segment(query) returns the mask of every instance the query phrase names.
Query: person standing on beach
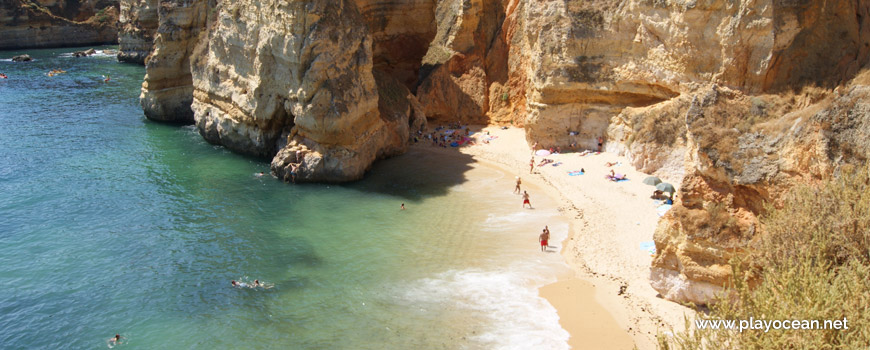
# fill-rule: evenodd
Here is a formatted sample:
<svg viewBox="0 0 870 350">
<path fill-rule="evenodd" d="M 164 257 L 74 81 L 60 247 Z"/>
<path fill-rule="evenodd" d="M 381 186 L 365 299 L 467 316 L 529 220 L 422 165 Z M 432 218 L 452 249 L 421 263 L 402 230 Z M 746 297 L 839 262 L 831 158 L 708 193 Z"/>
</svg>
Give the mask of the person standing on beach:
<svg viewBox="0 0 870 350">
<path fill-rule="evenodd" d="M 548 241 L 550 237 L 550 234 L 548 229 L 545 225 L 545 228 L 541 234 L 539 236 L 539 241 L 541 246 L 541 250 L 542 252 L 546 250 L 549 246 L 548 245 Z"/>
<path fill-rule="evenodd" d="M 521 184 L 522 182 L 520 177 L 518 175 L 516 178 L 516 185 L 514 193 L 520 193 L 521 191 Z"/>
<path fill-rule="evenodd" d="M 528 204 L 530 209 L 532 208 L 532 207 L 529 200 L 529 196 L 527 192 L 528 191 L 523 191 L 523 208 L 525 208 L 525 205 Z"/>
<path fill-rule="evenodd" d="M 530 161 L 530 174 L 532 174 L 534 169 L 535 160 L 533 155 Z"/>
<path fill-rule="evenodd" d="M 602 151 L 603 139 L 600 135 L 597 140 L 598 142 L 598 152 L 600 152 Z"/>
</svg>

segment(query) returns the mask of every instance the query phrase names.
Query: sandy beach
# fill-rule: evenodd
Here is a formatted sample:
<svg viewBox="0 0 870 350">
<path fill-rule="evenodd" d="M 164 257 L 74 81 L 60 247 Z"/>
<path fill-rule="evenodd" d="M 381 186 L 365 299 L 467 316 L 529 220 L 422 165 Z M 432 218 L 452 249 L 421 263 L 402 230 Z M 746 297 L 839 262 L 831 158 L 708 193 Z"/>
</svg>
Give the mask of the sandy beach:
<svg viewBox="0 0 870 350">
<path fill-rule="evenodd" d="M 558 310 L 561 324 L 571 335 L 569 342 L 573 348 L 581 348 L 654 349 L 656 333 L 683 326 L 684 316 L 694 313 L 690 309 L 663 299 L 650 287 L 648 279 L 651 254 L 641 246 L 651 241 L 659 218 L 657 210 L 661 203 L 650 198 L 654 187 L 641 183 L 647 174 L 636 171 L 625 158 L 605 151 L 599 154 L 562 153 L 545 157 L 535 156 L 534 173 L 530 174 L 529 163 L 532 153 L 521 128 L 502 129 L 495 126 L 473 128 L 476 144 L 458 148 L 459 152 L 471 156 L 477 161 L 493 163 L 522 178 L 524 184 L 529 184 L 547 193 L 530 193 L 532 200 L 537 196 L 547 195 L 559 202 L 559 210 L 570 222 L 570 231 L 562 245 L 561 254 L 573 271 L 573 276 L 566 276 L 555 284 L 541 288 L 540 293 Z M 628 181 L 613 182 L 604 177 L 612 171 L 627 175 Z M 554 165 L 536 166 L 544 157 L 553 160 Z M 568 175 L 581 170 L 585 170 L 583 175 Z M 607 167 L 608 162 L 618 164 Z M 614 322 L 616 327 L 607 327 Z"/>
</svg>

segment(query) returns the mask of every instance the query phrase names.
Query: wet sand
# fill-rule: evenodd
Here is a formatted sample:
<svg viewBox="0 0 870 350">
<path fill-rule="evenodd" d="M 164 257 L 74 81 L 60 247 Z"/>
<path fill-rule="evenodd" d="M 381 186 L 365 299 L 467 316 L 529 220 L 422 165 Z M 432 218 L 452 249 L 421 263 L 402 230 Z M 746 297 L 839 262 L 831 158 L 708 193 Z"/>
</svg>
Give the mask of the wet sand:
<svg viewBox="0 0 870 350">
<path fill-rule="evenodd" d="M 557 310 L 560 317 L 560 323 L 570 332 L 569 345 L 574 349 L 633 349 L 634 341 L 619 325 L 611 314 L 597 301 L 595 288 L 592 283 L 578 278 L 570 278 L 539 288 L 540 295 L 548 300 Z"/>
</svg>

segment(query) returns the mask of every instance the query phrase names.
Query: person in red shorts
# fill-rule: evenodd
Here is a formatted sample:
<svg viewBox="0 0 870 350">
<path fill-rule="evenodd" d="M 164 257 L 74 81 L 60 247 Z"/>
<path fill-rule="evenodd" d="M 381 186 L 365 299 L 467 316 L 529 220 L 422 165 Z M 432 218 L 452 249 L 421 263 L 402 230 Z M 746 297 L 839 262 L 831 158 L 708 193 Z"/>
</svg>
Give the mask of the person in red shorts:
<svg viewBox="0 0 870 350">
<path fill-rule="evenodd" d="M 532 207 L 529 200 L 529 196 L 527 192 L 528 191 L 523 191 L 523 208 L 525 208 L 525 205 L 528 204 L 530 209 Z"/>
<path fill-rule="evenodd" d="M 550 233 L 547 226 L 545 226 L 545 228 L 542 233 L 539 237 L 539 241 L 541 246 L 541 251 L 545 251 L 548 247 L 548 241 L 550 237 Z"/>
</svg>

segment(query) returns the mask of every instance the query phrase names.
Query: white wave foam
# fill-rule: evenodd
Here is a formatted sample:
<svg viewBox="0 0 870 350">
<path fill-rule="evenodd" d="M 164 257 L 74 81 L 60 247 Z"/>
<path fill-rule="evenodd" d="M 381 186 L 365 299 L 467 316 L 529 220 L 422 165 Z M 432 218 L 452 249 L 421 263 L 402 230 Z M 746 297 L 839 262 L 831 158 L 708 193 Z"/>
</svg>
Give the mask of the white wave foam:
<svg viewBox="0 0 870 350">
<path fill-rule="evenodd" d="M 484 348 L 499 349 L 569 349 L 567 342 L 570 335 L 560 326 L 557 312 L 547 301 L 539 296 L 537 289 L 541 286 L 556 281 L 555 277 L 541 276 L 539 267 L 529 264 L 525 266 L 517 264 L 499 271 L 470 270 L 450 271 L 441 274 L 436 277 L 419 280 L 406 290 L 404 297 L 412 302 L 431 303 L 443 305 L 457 305 L 460 309 L 480 315 L 489 321 L 485 326 L 482 334 L 469 335 L 471 340 L 480 343 Z"/>
<path fill-rule="evenodd" d="M 117 55 L 117 51 L 113 51 L 99 50 L 95 50 L 95 53 L 91 55 L 85 56 L 83 57 L 116 57 Z M 74 52 L 71 52 L 67 53 L 63 53 L 59 55 L 59 57 L 70 58 L 70 57 L 74 57 Z"/>
</svg>

